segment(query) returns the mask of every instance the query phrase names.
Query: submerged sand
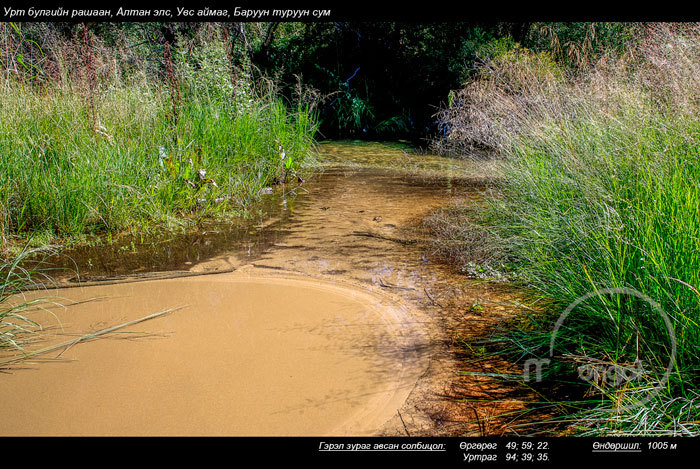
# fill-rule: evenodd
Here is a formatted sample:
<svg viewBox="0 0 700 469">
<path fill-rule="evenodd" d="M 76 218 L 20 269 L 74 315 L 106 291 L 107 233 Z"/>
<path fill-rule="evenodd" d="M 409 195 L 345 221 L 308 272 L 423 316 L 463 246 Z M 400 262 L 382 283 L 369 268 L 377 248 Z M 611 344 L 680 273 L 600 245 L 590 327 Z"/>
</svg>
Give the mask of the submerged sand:
<svg viewBox="0 0 700 469">
<path fill-rule="evenodd" d="M 171 308 L 184 308 L 85 343 L 6 367 L 0 365 L 0 435 L 317 435 L 464 435 L 501 434 L 492 415 L 513 409 L 511 396 L 504 393 L 501 380 L 463 374 L 463 337 L 484 336 L 509 313 L 502 304 L 509 297 L 492 285 L 472 282 L 430 257 L 419 222 L 435 209 L 480 193 L 484 187 L 475 176 L 467 161 L 411 154 L 387 145 L 352 143 L 322 144 L 327 168 L 301 186 L 277 187 L 261 219 L 250 227 L 216 227 L 174 238 L 139 243 L 138 239 L 108 246 L 87 246 L 65 253 L 67 273 L 56 278 L 58 284 L 84 286 L 44 292 L 63 305 L 92 298 L 97 300 L 65 307 L 51 305 L 53 315 L 39 310 L 31 314 L 46 328 L 31 349 L 45 347 Z"/>
<path fill-rule="evenodd" d="M 185 278 L 65 289 L 50 292 L 51 300 L 59 304 L 29 314 L 45 327 L 41 340 L 31 347 L 38 348 L 142 317 L 154 312 L 180 306 L 184 308 L 88 342 L 26 361 L 4 370 L 0 392 L 0 435 L 243 435 L 247 436 L 302 435 L 370 435 L 397 412 L 428 363 L 421 349 L 426 336 L 405 305 L 352 285 L 278 273 L 265 275 L 244 269 L 238 272 Z"/>
</svg>

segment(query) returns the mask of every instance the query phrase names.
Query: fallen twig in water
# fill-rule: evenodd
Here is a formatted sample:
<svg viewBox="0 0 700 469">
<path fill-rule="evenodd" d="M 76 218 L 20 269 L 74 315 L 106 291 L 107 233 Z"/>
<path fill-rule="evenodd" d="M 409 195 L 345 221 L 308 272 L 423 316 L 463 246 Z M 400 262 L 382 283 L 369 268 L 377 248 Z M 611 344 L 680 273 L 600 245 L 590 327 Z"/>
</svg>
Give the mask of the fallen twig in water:
<svg viewBox="0 0 700 469">
<path fill-rule="evenodd" d="M 417 240 L 411 239 L 406 240 L 397 238 L 389 237 L 369 232 L 361 231 L 353 231 L 350 235 L 369 237 L 381 239 L 394 242 L 405 245 L 409 245 L 417 243 Z"/>
<path fill-rule="evenodd" d="M 443 306 L 438 302 L 434 299 L 432 297 L 427 290 L 426 286 L 425 288 L 424 286 L 424 292 L 425 292 L 427 296 L 433 304 L 439 306 L 439 307 L 444 309 L 444 306 Z"/>
<path fill-rule="evenodd" d="M 383 288 L 393 288 L 405 290 L 415 291 L 415 289 L 413 288 L 400 286 L 385 282 L 384 281 L 381 277 L 378 277 L 379 283 L 379 285 Z"/>
<path fill-rule="evenodd" d="M 410 437 L 411 436 L 409 432 L 401 414 L 399 409 L 398 414 L 398 415 L 403 425 L 403 427 L 407 435 L 408 436 Z"/>
</svg>

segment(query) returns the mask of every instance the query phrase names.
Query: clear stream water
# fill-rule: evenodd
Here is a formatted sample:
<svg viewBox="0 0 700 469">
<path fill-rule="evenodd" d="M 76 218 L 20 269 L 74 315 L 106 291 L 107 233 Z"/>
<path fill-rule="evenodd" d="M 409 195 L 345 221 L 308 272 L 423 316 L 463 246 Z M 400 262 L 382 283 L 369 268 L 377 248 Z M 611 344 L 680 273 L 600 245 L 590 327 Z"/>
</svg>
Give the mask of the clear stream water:
<svg viewBox="0 0 700 469">
<path fill-rule="evenodd" d="M 279 187 L 262 201 L 262 215 L 239 225 L 212 224 L 197 232 L 158 240 L 124 240 L 109 246 L 80 248 L 63 254 L 65 270 L 55 273 L 60 289 L 31 294 L 51 297 L 51 306 L 28 313 L 45 328 L 29 350 L 54 345 L 171 308 L 182 308 L 159 317 L 7 367 L 8 372 L 0 376 L 0 435 L 346 435 L 437 434 L 436 415 L 460 416 L 453 399 L 459 371 L 452 349 L 457 332 L 467 333 L 482 321 L 483 310 L 468 316 L 469 304 L 492 304 L 488 312 L 492 322 L 508 312 L 498 304 L 504 293 L 488 285 L 469 283 L 449 267 L 432 260 L 420 222 L 432 211 L 457 199 L 476 195 L 488 176 L 483 169 L 477 174 L 472 162 L 417 154 L 401 144 L 334 142 L 319 145 L 322 169 L 307 182 Z"/>
</svg>

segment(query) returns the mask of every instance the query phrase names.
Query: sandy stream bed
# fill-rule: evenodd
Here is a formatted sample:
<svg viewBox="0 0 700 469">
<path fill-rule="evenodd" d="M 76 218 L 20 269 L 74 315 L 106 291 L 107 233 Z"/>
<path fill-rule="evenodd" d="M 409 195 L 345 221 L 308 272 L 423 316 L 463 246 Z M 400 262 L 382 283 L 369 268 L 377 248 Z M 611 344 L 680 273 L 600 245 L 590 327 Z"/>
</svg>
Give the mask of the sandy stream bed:
<svg viewBox="0 0 700 469">
<path fill-rule="evenodd" d="M 50 313 L 39 309 L 29 314 L 46 328 L 30 348 L 45 347 L 171 308 L 183 308 L 83 343 L 0 368 L 0 435 L 243 435 L 248 436 L 427 435 L 484 433 L 483 418 L 498 411 L 498 405 L 463 405 L 457 398 L 494 399 L 501 394 L 493 381 L 460 376 L 459 334 L 481 334 L 507 314 L 499 288 L 470 284 L 446 267 L 427 258 L 418 231 L 408 229 L 429 212 L 472 190 L 468 182 L 440 176 L 410 177 L 396 169 L 375 167 L 368 157 L 405 163 L 406 154 L 391 147 L 327 145 L 325 151 L 343 162 L 353 158 L 363 164 L 333 166 L 307 185 L 297 199 L 280 199 L 285 221 L 266 229 L 266 243 L 228 243 L 215 255 L 190 254 L 167 265 L 179 265 L 178 278 L 148 279 L 158 266 L 144 266 L 145 275 L 130 279 L 131 263 L 121 281 L 109 283 L 94 281 L 83 286 L 41 292 L 57 299 Z M 93 250 L 79 262 L 86 279 L 111 279 L 127 265 L 125 252 L 103 258 Z M 457 163 L 438 158 L 414 157 L 416 161 L 434 163 L 440 172 Z M 468 310 L 476 301 L 488 306 L 469 314 Z M 99 268 L 92 273 L 85 261 Z"/>
</svg>

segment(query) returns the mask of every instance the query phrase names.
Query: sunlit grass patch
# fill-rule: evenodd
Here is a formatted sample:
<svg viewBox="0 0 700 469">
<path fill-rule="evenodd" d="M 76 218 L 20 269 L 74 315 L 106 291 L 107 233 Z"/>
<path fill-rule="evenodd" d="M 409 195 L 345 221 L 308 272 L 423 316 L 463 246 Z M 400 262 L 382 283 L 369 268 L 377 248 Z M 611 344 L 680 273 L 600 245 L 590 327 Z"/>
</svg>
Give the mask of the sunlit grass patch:
<svg viewBox="0 0 700 469">
<path fill-rule="evenodd" d="M 223 40 L 211 30 L 191 39 L 181 38 L 179 48 L 164 47 L 164 69 L 160 75 L 146 70 L 106 70 L 111 62 L 118 63 L 116 50 L 100 47 L 86 39 L 56 45 L 57 67 L 63 67 L 57 78 L 39 84 L 25 83 L 6 73 L 0 91 L 0 231 L 4 245 L 12 238 L 26 238 L 34 232 L 49 233 L 58 238 L 158 227 L 169 229 L 189 225 L 203 219 L 245 215 L 247 207 L 259 196 L 260 189 L 273 183 L 276 177 L 294 173 L 307 163 L 317 125 L 314 112 L 304 103 L 286 103 L 269 80 L 252 78 L 244 63 L 234 74 Z M 77 57 L 64 57 L 65 51 L 74 49 Z"/>
<path fill-rule="evenodd" d="M 496 254 L 485 261 L 497 269 L 506 265 L 541 311 L 501 340 L 502 351 L 518 360 L 552 358 L 553 365 L 545 376 L 550 383 L 573 381 L 586 390 L 565 417 L 583 434 L 698 435 L 699 410 L 696 391 L 700 382 L 700 241 L 700 166 L 698 110 L 698 76 L 700 33 L 696 27 L 651 26 L 633 55 L 605 55 L 597 65 L 576 76 L 566 77 L 541 68 L 542 58 L 523 51 L 521 61 L 505 55 L 489 64 L 496 71 L 462 93 L 463 101 L 453 109 L 500 151 L 503 177 L 495 194 L 469 209 L 470 237 L 454 227 L 451 235 L 470 240 L 480 230 L 488 236 L 479 239 L 479 251 Z M 578 380 L 577 372 L 586 362 L 618 367 L 643 360 L 649 368 L 639 381 L 606 385 Z M 557 334 L 554 355 L 549 354 L 556 321 L 568 305 L 591 293 L 620 288 L 634 289 L 657 303 L 669 318 L 673 338 L 659 315 L 637 299 L 618 295 L 602 295 L 580 305 Z M 470 93 L 487 104 L 478 110 L 478 119 L 466 119 Z"/>
</svg>

